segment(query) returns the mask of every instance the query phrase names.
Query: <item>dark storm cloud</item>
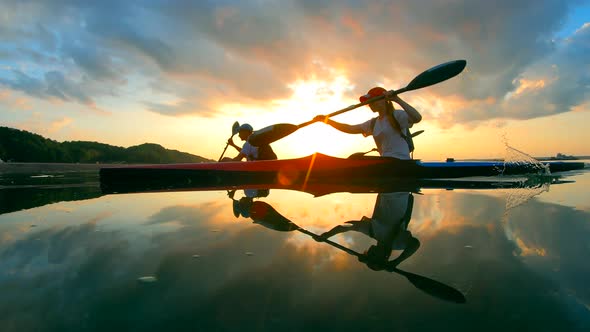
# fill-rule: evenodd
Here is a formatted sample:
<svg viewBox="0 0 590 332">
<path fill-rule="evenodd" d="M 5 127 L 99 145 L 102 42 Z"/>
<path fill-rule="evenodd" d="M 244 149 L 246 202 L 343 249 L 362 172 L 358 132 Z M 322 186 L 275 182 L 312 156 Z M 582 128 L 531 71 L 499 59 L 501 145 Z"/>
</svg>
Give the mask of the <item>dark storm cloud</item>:
<svg viewBox="0 0 590 332">
<path fill-rule="evenodd" d="M 287 98 L 291 92 L 286 86 L 297 80 L 318 77 L 328 80 L 339 74 L 345 74 L 354 86 L 349 96 L 355 97 L 371 86 L 388 81 L 400 88 L 421 71 L 444 61 L 461 58 L 469 60 L 467 71 L 454 79 L 425 90 L 424 95 L 433 104 L 443 96 L 459 96 L 460 103 L 429 107 L 424 113 L 442 111 L 434 107 L 445 107 L 444 114 L 438 119 L 443 125 L 508 117 L 526 119 L 568 111 L 588 101 L 587 71 L 573 69 L 585 64 L 588 34 L 581 31 L 565 41 L 554 37 L 573 10 L 584 1 L 456 1 L 452 2 L 412 1 L 347 1 L 343 2 L 303 1 L 260 2 L 252 1 L 91 1 L 6 1 L 6 11 L 17 19 L 0 18 L 0 33 L 16 47 L 2 47 L 3 58 L 12 53 L 15 62 L 21 52 L 36 50 L 36 57 L 54 57 L 61 73 L 84 72 L 89 83 L 83 86 L 86 91 L 71 92 L 70 99 L 79 102 L 100 97 L 116 82 L 121 90 L 132 75 L 167 86 L 180 86 L 173 93 L 175 105 L 153 100 L 141 100 L 149 110 L 170 116 L 192 114 L 209 115 L 222 102 L 264 104 L 273 99 Z M 524 82 L 540 72 L 548 71 L 552 65 L 561 70 L 558 81 L 539 92 L 540 98 L 532 95 L 507 98 L 517 92 Z M 222 89 L 224 94 L 206 98 L 194 97 L 195 85 L 204 91 Z M 38 97 L 60 94 L 42 94 L 32 88 L 21 90 Z M 23 81 L 9 81 L 3 77 L 4 84 L 16 89 Z M 24 69 L 22 73 L 28 77 L 39 77 Z M 32 69 L 47 72 L 57 69 L 53 68 Z"/>
</svg>

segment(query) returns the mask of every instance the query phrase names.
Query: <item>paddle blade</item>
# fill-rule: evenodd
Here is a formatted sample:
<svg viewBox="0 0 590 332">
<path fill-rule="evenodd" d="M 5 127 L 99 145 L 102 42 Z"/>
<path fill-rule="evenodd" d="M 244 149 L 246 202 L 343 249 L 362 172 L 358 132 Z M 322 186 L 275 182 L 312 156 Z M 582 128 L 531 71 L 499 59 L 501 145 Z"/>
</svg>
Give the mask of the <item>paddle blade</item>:
<svg viewBox="0 0 590 332">
<path fill-rule="evenodd" d="M 466 298 L 461 292 L 454 288 L 437 281 L 418 275 L 409 272 L 403 271 L 395 268 L 390 271 L 398 273 L 404 276 L 417 288 L 432 296 L 443 300 L 452 302 L 457 303 L 466 303 Z"/>
<path fill-rule="evenodd" d="M 424 131 L 425 130 L 421 130 L 417 131 L 411 134 L 411 137 L 415 137 L 423 133 Z"/>
<path fill-rule="evenodd" d="M 250 136 L 248 140 L 249 143 L 254 146 L 259 146 L 269 144 L 286 136 L 294 132 L 299 128 L 297 125 L 289 124 L 283 123 L 285 124 L 275 124 L 253 132 Z"/>
<path fill-rule="evenodd" d="M 466 66 L 466 60 L 456 60 L 448 62 L 436 66 L 427 70 L 416 77 L 402 90 L 409 91 L 425 87 L 436 84 L 451 78 L 461 73 Z"/>
<path fill-rule="evenodd" d="M 283 216 L 275 210 L 272 206 L 267 203 L 260 201 L 256 201 L 252 203 L 250 211 L 250 216 L 254 221 L 254 222 L 263 226 L 270 229 L 283 232 L 287 232 L 299 229 L 299 227 Z"/>
<path fill-rule="evenodd" d="M 232 136 L 236 135 L 238 133 L 239 129 L 240 126 L 238 121 L 236 121 L 232 126 Z"/>
</svg>

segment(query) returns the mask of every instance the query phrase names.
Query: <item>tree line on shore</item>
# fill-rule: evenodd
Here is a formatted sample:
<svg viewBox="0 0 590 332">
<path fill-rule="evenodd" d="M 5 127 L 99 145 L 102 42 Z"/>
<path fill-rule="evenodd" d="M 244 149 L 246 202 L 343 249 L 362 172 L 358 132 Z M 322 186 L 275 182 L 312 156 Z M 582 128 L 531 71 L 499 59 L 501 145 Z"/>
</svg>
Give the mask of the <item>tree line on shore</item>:
<svg viewBox="0 0 590 332">
<path fill-rule="evenodd" d="M 7 127 L 0 127 L 0 160 L 7 162 L 45 162 L 68 163 L 175 163 L 212 161 L 203 157 L 175 150 L 167 149 L 158 144 L 146 143 L 126 148 L 97 142 L 83 141 L 74 141 L 58 142 L 30 132 Z"/>
</svg>

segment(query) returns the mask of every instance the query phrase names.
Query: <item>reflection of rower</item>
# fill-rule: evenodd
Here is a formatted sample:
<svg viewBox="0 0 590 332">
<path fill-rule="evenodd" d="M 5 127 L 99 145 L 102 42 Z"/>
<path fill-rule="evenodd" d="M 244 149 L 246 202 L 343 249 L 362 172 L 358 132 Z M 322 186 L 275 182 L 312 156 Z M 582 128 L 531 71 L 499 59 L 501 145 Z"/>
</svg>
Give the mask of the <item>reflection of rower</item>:
<svg viewBox="0 0 590 332">
<path fill-rule="evenodd" d="M 238 217 L 241 215 L 245 217 L 250 217 L 250 209 L 255 197 L 256 198 L 267 197 L 269 194 L 269 189 L 244 189 L 244 196 L 238 200 L 234 198 L 236 190 L 228 190 L 228 197 L 232 199 L 233 203 L 233 212 L 236 217 Z"/>
<path fill-rule="evenodd" d="M 320 235 L 320 240 L 324 240 L 334 235 L 349 231 L 355 231 L 363 233 L 373 238 L 377 241 L 377 245 L 372 245 L 359 260 L 366 264 L 370 268 L 374 270 L 382 270 L 390 266 L 396 266 L 416 252 L 420 246 L 420 242 L 406 229 L 410 220 L 413 207 L 413 197 L 411 193 L 403 192 L 395 192 L 391 193 L 378 193 L 372 217 L 370 218 L 364 216 L 359 220 L 349 221 L 344 225 L 340 225 Z M 403 250 L 401 254 L 394 260 L 388 261 L 391 254 L 392 250 Z"/>
<path fill-rule="evenodd" d="M 373 265 L 372 252 L 386 252 L 388 247 L 384 244 L 385 249 L 380 248 L 378 243 L 375 247 L 380 249 L 370 249 L 367 253 L 361 254 L 353 250 L 343 246 L 328 239 L 327 236 L 331 231 L 320 236 L 300 227 L 276 211 L 272 206 L 265 202 L 259 200 L 255 201 L 248 197 L 244 197 L 238 201 L 234 201 L 234 206 L 239 203 L 239 214 L 236 214 L 236 210 L 234 207 L 234 213 L 237 218 L 240 214 L 245 217 L 250 218 L 256 223 L 273 230 L 285 232 L 297 230 L 312 237 L 317 241 L 326 243 L 349 254 L 357 257 L 359 261 L 366 262 L 368 266 L 375 270 L 383 270 L 396 273 L 404 276 L 417 288 L 437 298 L 448 301 L 458 303 L 464 303 L 466 300 L 463 294 L 457 290 L 449 286 L 428 278 L 398 269 L 397 265 L 416 251 L 419 246 L 419 242 L 414 238 L 410 234 L 404 252 L 395 260 L 388 262 L 389 253 L 385 259 L 385 263 L 380 263 L 377 265 Z M 404 227 L 402 223 L 398 223 L 397 230 L 389 243 L 393 243 L 399 236 L 400 230 L 407 228 L 407 221 Z M 387 205 L 386 201 L 390 198 L 385 194 L 378 197 L 376 206 Z M 403 194 L 408 198 L 407 204 L 411 206 L 413 197 L 406 192 Z M 407 211 L 411 216 L 411 207 L 408 207 Z M 382 258 L 374 261 L 384 262 Z M 375 255 L 378 257 L 383 257 L 383 255 Z M 411 239 L 416 240 L 415 244 Z M 385 243 L 388 241 L 381 241 Z"/>
</svg>

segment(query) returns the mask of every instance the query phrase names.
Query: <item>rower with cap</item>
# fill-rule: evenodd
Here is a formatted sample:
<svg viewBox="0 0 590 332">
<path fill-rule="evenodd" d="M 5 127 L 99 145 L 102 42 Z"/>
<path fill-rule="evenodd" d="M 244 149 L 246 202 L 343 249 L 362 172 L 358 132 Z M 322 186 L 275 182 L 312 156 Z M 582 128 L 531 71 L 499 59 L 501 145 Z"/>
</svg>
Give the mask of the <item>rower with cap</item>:
<svg viewBox="0 0 590 332">
<path fill-rule="evenodd" d="M 239 153 L 236 157 L 232 158 L 223 158 L 222 162 L 223 161 L 240 161 L 245 158 L 247 161 L 262 160 L 273 160 L 278 159 L 276 155 L 269 144 L 262 145 L 257 147 L 249 143 L 248 139 L 254 131 L 252 125 L 245 123 L 240 126 L 238 131 L 238 135 L 242 141 L 246 141 L 241 148 L 234 143 L 232 137 L 228 140 L 228 144 L 235 148 Z"/>
<path fill-rule="evenodd" d="M 412 136 L 409 131 L 413 124 L 420 122 L 422 118 L 421 114 L 413 107 L 402 99 L 392 91 L 388 91 L 381 87 L 374 87 L 358 99 L 362 102 L 381 95 L 386 95 L 386 98 L 374 102 L 369 104 L 372 111 L 378 113 L 378 117 L 369 120 L 363 123 L 354 125 L 345 124 L 334 121 L 324 115 L 319 115 L 314 118 L 314 121 L 321 121 L 331 126 L 340 131 L 351 134 L 363 134 L 364 137 L 372 135 L 375 141 L 378 150 L 381 156 L 388 157 L 393 157 L 404 160 L 411 159 L 410 154 L 413 149 Z M 392 101 L 398 104 L 402 109 L 394 109 Z"/>
</svg>

